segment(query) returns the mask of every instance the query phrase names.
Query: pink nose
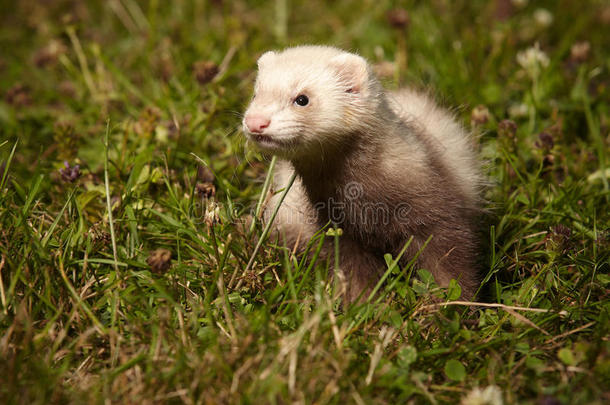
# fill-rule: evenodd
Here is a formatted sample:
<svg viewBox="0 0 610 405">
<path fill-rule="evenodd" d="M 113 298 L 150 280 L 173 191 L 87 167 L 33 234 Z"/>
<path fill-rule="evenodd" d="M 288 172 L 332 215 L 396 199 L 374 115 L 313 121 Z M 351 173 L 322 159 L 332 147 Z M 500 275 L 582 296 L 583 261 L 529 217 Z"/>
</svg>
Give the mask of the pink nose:
<svg viewBox="0 0 610 405">
<path fill-rule="evenodd" d="M 249 131 L 253 133 L 261 133 L 263 129 L 267 128 L 270 123 L 270 118 L 262 116 L 254 115 L 250 115 L 245 117 L 245 123 Z"/>
</svg>

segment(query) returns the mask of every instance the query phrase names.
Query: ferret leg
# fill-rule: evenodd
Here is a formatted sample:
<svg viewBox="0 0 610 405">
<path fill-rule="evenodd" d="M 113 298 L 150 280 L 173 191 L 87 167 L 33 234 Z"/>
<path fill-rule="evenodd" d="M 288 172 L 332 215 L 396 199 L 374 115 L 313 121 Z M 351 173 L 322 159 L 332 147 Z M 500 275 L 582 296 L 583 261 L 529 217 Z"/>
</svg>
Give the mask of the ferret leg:
<svg viewBox="0 0 610 405">
<path fill-rule="evenodd" d="M 298 251 L 303 249 L 318 229 L 315 213 L 309 203 L 300 179 L 296 178 L 279 209 L 274 221 L 272 238 L 279 239 L 283 244 L 291 249 L 296 246 Z M 274 194 L 267 204 L 264 214 L 265 223 L 269 220 L 281 198 L 282 190 L 286 187 L 292 175 L 293 170 L 287 162 L 282 161 L 278 161 L 274 179 L 273 190 Z"/>
<path fill-rule="evenodd" d="M 473 297 L 479 284 L 476 267 L 476 262 L 472 252 L 476 249 L 468 245 L 467 240 L 462 240 L 462 245 L 457 245 L 453 246 L 449 241 L 431 241 L 425 249 L 420 254 L 418 262 L 419 267 L 430 271 L 438 285 L 442 287 L 448 287 L 450 280 L 455 279 L 459 284 L 462 291 L 460 299 L 467 300 L 471 300 Z"/>
<path fill-rule="evenodd" d="M 341 272 L 345 279 L 346 285 L 345 297 L 347 302 L 352 303 L 358 301 L 363 302 L 366 300 L 385 270 L 385 263 L 381 258 L 365 250 L 355 242 L 344 236 L 340 238 L 339 245 L 340 254 L 339 267 Z M 335 257 L 331 254 L 330 257 Z"/>
</svg>

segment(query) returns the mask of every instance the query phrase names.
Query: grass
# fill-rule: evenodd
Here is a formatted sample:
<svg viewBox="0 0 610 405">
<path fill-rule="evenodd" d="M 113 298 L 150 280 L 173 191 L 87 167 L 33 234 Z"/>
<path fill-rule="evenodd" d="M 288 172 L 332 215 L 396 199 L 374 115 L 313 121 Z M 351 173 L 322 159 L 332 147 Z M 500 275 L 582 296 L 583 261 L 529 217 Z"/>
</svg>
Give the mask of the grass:
<svg viewBox="0 0 610 405">
<path fill-rule="evenodd" d="M 609 147 L 610 109 L 610 10 L 604 1 L 461 1 L 403 2 L 410 19 L 403 25 L 392 1 L 354 2 L 136 1 L 22 1 L 4 7 L 0 17 L 0 267 L 0 402 L 8 404 L 87 403 L 328 403 L 601 404 L 610 401 Z M 491 184 L 486 195 L 493 217 L 486 229 L 484 305 L 456 302 L 457 288 L 439 289 L 427 272 L 398 267 L 394 258 L 388 257 L 388 278 L 368 304 L 341 307 L 337 286 L 328 283 L 326 275 L 334 260 L 314 262 L 268 241 L 254 249 L 263 231 L 258 220 L 250 228 L 249 216 L 259 205 L 269 162 L 246 148 L 238 126 L 254 81 L 256 56 L 268 49 L 313 41 L 356 50 L 386 70 L 384 81 L 390 89 L 404 84 L 432 90 L 445 105 L 455 107 L 460 121 L 480 135 L 481 152 Z M 332 230 L 322 232 L 308 245 L 315 257 L 324 238 L 341 238 Z"/>
</svg>

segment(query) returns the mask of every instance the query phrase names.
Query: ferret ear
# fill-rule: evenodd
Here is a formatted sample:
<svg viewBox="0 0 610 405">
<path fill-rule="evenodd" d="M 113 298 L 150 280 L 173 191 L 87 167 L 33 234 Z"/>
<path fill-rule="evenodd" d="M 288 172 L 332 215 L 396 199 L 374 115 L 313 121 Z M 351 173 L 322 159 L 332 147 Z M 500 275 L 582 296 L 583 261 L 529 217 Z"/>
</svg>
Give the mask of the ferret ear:
<svg viewBox="0 0 610 405">
<path fill-rule="evenodd" d="M 275 56 L 275 52 L 271 51 L 268 51 L 266 52 L 260 56 L 257 62 L 259 68 L 262 66 Z"/>
<path fill-rule="evenodd" d="M 357 55 L 349 53 L 344 53 L 330 59 L 330 66 L 335 69 L 339 77 L 348 87 L 347 91 L 353 93 L 358 93 L 362 91 L 367 83 L 369 75 L 368 70 L 368 65 L 365 59 Z"/>
</svg>

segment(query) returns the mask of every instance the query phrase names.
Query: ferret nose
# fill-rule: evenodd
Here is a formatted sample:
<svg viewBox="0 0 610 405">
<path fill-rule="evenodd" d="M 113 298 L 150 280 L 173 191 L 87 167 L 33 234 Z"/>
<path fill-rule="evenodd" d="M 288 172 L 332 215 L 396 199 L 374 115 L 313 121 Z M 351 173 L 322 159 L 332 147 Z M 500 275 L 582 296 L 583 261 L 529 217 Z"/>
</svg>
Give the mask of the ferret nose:
<svg viewBox="0 0 610 405">
<path fill-rule="evenodd" d="M 249 131 L 253 133 L 261 133 L 263 129 L 267 128 L 270 123 L 270 118 L 262 116 L 253 115 L 251 116 L 246 116 L 245 123 Z"/>
</svg>

